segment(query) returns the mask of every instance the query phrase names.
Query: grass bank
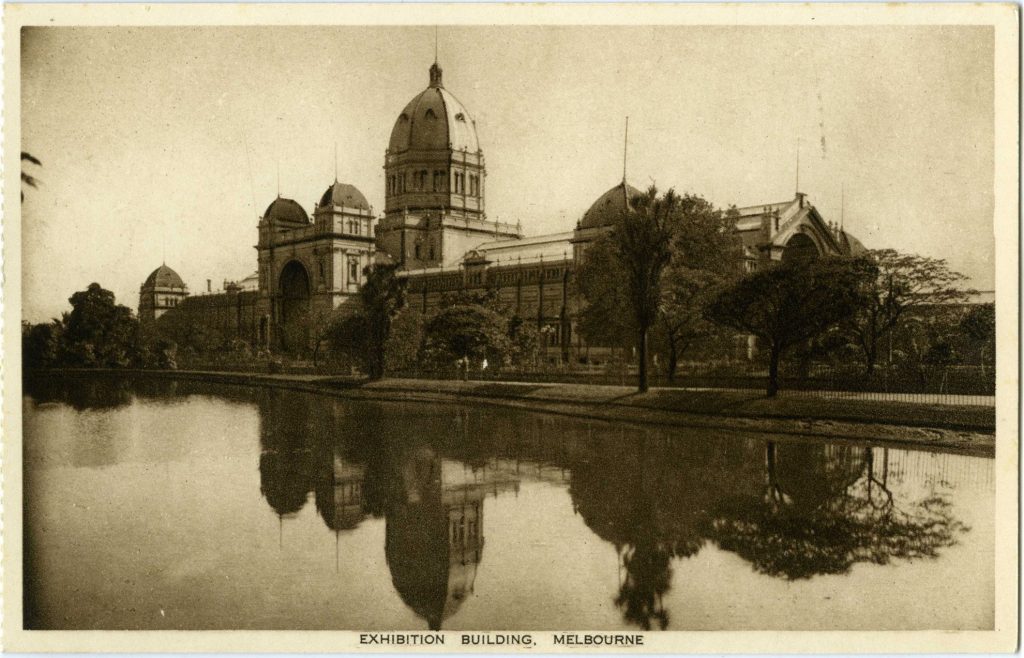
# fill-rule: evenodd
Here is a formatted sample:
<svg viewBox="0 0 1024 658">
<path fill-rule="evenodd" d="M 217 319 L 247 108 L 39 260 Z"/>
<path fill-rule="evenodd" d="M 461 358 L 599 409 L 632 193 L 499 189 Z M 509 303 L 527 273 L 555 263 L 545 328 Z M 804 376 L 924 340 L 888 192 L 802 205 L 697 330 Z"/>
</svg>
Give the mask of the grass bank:
<svg viewBox="0 0 1024 658">
<path fill-rule="evenodd" d="M 347 378 L 310 375 L 237 373 L 205 371 L 115 371 L 79 370 L 56 371 L 52 374 L 81 375 L 139 376 L 193 380 L 252 386 L 268 386 L 329 394 L 346 398 L 430 402 L 470 402 L 612 421 L 811 436 L 825 440 L 842 440 L 936 448 L 975 455 L 993 456 L 995 448 L 995 410 L 990 407 L 797 397 L 768 399 L 758 392 L 735 390 L 695 390 L 660 388 L 640 395 L 631 387 L 580 384 L 491 382 L 406 379 L 388 379 L 370 382 Z"/>
</svg>

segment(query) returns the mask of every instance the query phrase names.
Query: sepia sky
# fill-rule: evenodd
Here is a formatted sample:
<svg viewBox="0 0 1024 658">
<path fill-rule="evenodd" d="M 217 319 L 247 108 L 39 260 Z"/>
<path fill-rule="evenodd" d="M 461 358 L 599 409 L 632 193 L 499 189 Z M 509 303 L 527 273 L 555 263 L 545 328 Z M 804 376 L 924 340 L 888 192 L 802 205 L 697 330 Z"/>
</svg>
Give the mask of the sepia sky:
<svg viewBox="0 0 1024 658">
<path fill-rule="evenodd" d="M 753 205 L 792 198 L 796 181 L 796 152 L 800 141 L 800 187 L 828 220 L 839 220 L 845 187 L 845 228 L 871 248 L 885 247 L 945 258 L 980 290 L 993 288 L 993 31 L 986 27 L 440 27 L 438 45 L 445 86 L 465 104 L 475 121 L 488 166 L 486 210 L 490 219 L 521 223 L 527 235 L 571 229 L 590 204 L 622 176 L 624 116 L 629 116 L 629 182 L 697 193 L 720 205 Z M 141 282 L 163 261 L 180 273 L 193 292 L 205 291 L 205 280 L 241 279 L 256 269 L 256 220 L 279 190 L 310 211 L 334 177 L 336 144 L 339 179 L 359 187 L 378 211 L 383 210 L 383 157 L 393 123 L 407 102 L 425 88 L 435 52 L 433 27 L 29 28 L 22 33 L 22 148 L 41 160 L 39 189 L 27 189 L 23 212 L 23 316 L 35 322 L 59 315 L 73 292 L 96 280 L 135 309 Z"/>
</svg>

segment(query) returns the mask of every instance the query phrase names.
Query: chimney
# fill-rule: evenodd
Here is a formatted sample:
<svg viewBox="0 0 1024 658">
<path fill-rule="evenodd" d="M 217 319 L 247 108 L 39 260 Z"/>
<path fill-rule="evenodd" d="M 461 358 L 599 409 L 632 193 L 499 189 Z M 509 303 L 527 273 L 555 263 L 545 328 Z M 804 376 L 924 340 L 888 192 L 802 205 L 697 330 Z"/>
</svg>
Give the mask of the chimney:
<svg viewBox="0 0 1024 658">
<path fill-rule="evenodd" d="M 212 292 L 212 283 L 211 279 L 207 279 L 206 281 L 207 287 L 207 291 L 208 293 Z"/>
</svg>

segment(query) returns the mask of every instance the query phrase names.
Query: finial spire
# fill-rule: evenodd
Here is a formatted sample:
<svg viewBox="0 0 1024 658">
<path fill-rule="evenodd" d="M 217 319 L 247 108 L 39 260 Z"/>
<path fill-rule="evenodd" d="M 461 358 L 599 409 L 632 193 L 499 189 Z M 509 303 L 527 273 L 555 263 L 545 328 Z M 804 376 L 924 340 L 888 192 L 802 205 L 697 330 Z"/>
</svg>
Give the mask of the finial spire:
<svg viewBox="0 0 1024 658">
<path fill-rule="evenodd" d="M 442 70 L 438 62 L 438 30 L 435 24 L 435 56 L 434 61 L 430 69 L 430 87 L 438 88 L 443 87 L 442 78 Z"/>
<path fill-rule="evenodd" d="M 843 183 L 841 190 L 841 208 L 840 221 L 839 225 L 841 232 L 844 226 L 845 204 L 845 183 Z"/>
<path fill-rule="evenodd" d="M 280 198 L 281 194 L 280 195 L 281 190 L 280 183 L 280 160 L 278 155 L 276 166 L 277 188 L 277 197 Z"/>
<path fill-rule="evenodd" d="M 338 181 L 338 161 L 337 144 L 336 140 L 334 143 L 334 182 L 337 183 Z"/>
<path fill-rule="evenodd" d="M 626 115 L 625 122 L 624 149 L 623 162 L 623 184 L 625 184 L 627 179 L 627 170 L 628 148 L 628 131 L 629 117 Z"/>
<path fill-rule="evenodd" d="M 796 187 L 795 193 L 800 194 L 800 183 L 799 179 L 800 175 L 800 139 L 798 136 L 797 140 L 796 163 L 796 179 L 795 183 Z"/>
</svg>

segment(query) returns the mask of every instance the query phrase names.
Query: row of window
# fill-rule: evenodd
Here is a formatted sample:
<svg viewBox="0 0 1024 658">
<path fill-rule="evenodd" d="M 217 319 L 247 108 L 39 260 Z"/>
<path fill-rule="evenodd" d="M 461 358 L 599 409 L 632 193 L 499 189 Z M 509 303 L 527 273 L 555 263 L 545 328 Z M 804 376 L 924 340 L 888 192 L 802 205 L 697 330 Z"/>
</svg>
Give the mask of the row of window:
<svg viewBox="0 0 1024 658">
<path fill-rule="evenodd" d="M 546 268 L 542 271 L 534 269 L 525 272 L 517 271 L 509 271 L 489 274 L 489 280 L 500 286 L 513 286 L 521 283 L 530 284 L 536 284 L 542 280 L 556 283 L 560 282 L 564 273 L 564 268 L 560 267 Z M 429 279 L 417 283 L 414 289 L 422 292 L 424 288 L 428 290 L 451 289 L 462 284 L 459 278 L 447 277 L 443 279 Z M 484 281 L 484 271 L 476 271 L 466 274 L 466 283 L 472 285 L 482 285 Z M 421 258 L 421 245 L 417 244 L 415 248 L 416 257 Z M 433 259 L 432 244 L 429 258 Z"/>
<path fill-rule="evenodd" d="M 466 174 L 462 172 L 453 172 L 450 186 L 447 172 L 442 170 L 436 170 L 431 173 L 427 169 L 409 172 L 391 174 L 387 177 L 386 190 L 388 196 L 402 194 L 408 191 L 423 191 L 444 192 L 450 189 L 457 194 L 467 194 L 475 197 L 480 196 L 480 177 L 475 174 Z"/>
</svg>

